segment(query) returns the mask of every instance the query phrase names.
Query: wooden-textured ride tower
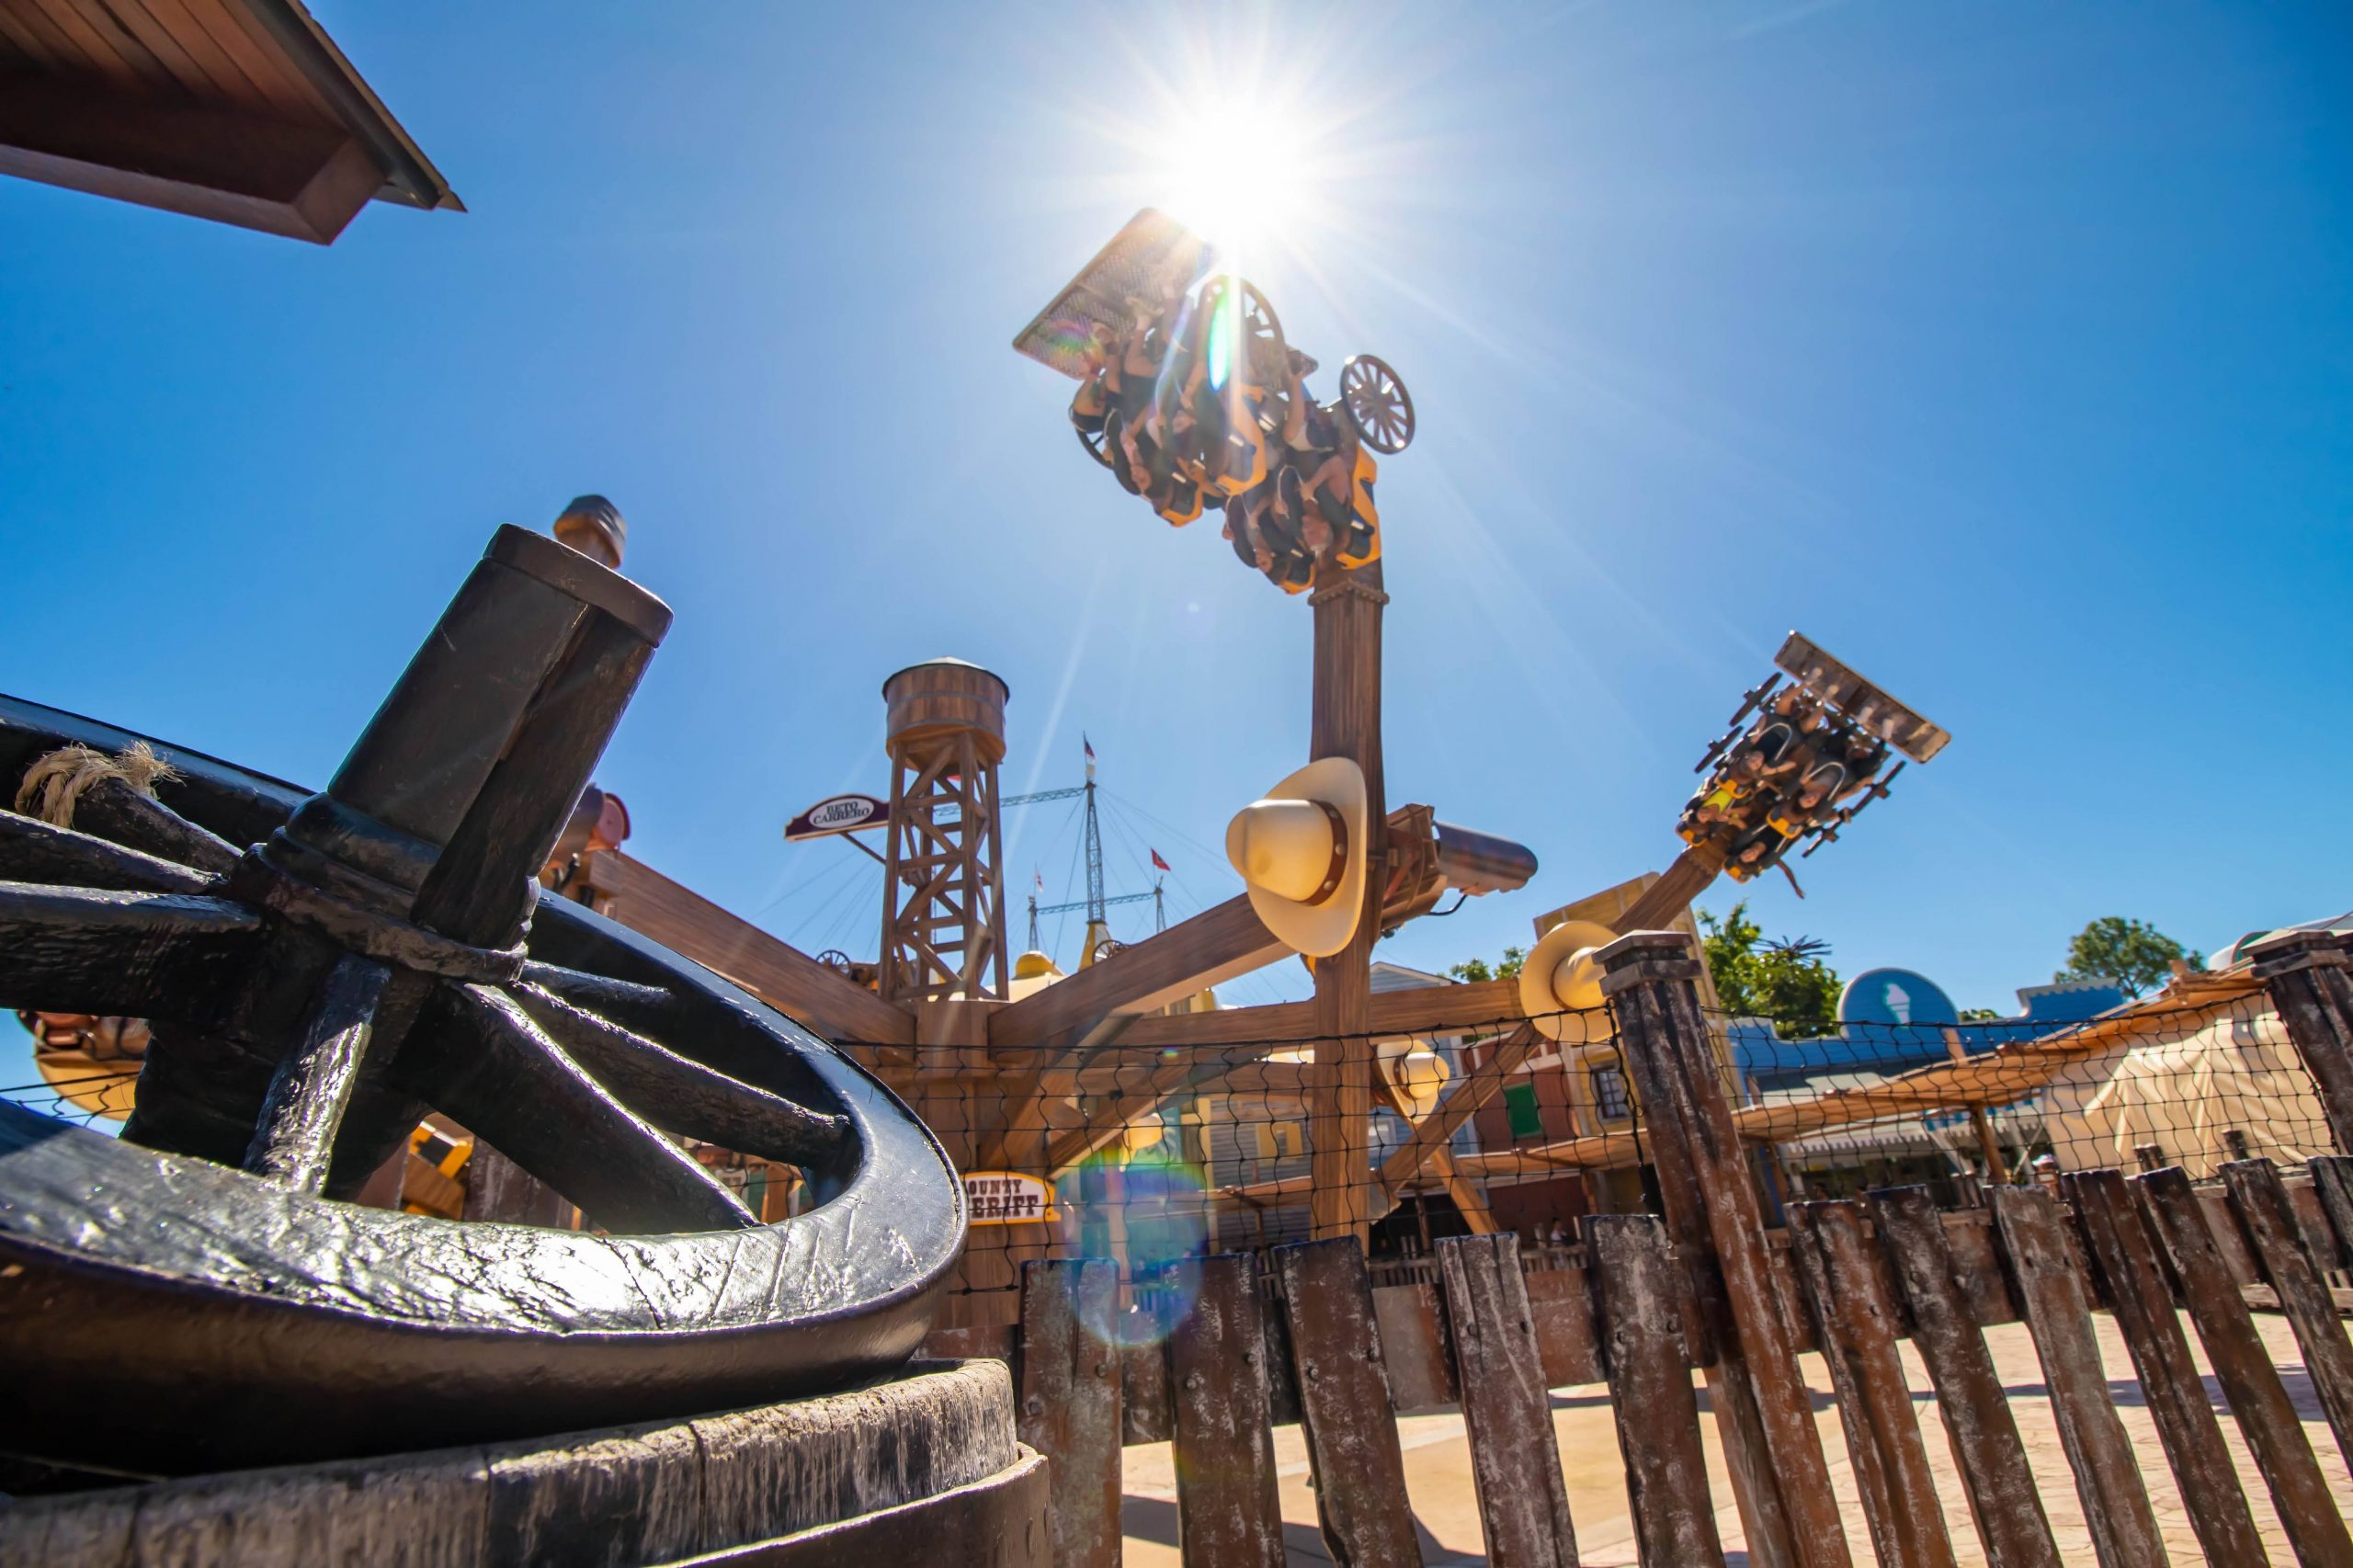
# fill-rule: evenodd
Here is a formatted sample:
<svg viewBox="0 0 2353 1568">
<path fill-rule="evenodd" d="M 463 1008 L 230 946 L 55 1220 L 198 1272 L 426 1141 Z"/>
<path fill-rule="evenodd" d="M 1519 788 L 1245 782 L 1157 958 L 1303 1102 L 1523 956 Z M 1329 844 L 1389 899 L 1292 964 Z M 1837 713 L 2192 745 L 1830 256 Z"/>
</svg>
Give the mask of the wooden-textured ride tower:
<svg viewBox="0 0 2353 1568">
<path fill-rule="evenodd" d="M 879 991 L 886 1001 L 914 1003 L 1005 996 L 1007 963 L 999 861 L 1000 828 L 996 769 L 1005 754 L 1004 709 L 1010 690 L 999 676 L 964 661 L 942 658 L 908 667 L 892 676 L 882 687 L 888 711 L 886 747 L 892 767 Z"/>
</svg>

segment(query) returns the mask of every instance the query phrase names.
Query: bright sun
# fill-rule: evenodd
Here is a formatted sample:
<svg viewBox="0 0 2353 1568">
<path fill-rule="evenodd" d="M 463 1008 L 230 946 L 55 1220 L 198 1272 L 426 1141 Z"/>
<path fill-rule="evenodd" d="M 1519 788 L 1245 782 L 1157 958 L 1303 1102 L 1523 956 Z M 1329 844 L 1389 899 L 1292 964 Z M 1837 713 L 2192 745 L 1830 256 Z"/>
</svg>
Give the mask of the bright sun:
<svg viewBox="0 0 2353 1568">
<path fill-rule="evenodd" d="M 1165 142 L 1166 210 L 1220 248 L 1229 267 L 1249 255 L 1260 254 L 1281 234 L 1296 232 L 1307 189 L 1303 174 L 1310 152 L 1308 136 L 1300 121 L 1260 101 L 1218 95 L 1185 103 Z"/>
</svg>

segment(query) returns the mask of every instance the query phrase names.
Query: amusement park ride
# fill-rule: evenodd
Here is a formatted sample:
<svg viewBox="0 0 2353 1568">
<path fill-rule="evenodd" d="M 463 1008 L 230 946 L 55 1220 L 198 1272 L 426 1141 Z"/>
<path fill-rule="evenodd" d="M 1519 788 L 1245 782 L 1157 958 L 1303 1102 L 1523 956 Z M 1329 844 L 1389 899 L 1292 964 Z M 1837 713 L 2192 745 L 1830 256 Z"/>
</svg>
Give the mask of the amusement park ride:
<svg viewBox="0 0 2353 1568">
<path fill-rule="evenodd" d="M 1475 1231 L 1494 1224 L 1446 1156 L 1451 1135 L 1547 1042 L 1600 1015 L 1592 953 L 1624 932 L 1663 926 L 1721 871 L 1748 878 L 1809 836 L 1818 846 L 1887 786 L 1886 749 L 1926 762 L 1945 735 L 1794 635 L 1776 677 L 1748 695 L 1681 830 L 1688 846 L 1613 926 L 1573 923 L 1547 936 L 1518 980 L 1374 994 L 1373 944 L 1441 899 L 1518 889 L 1536 870 L 1525 846 L 1388 801 L 1381 733 L 1383 580 L 1374 462 L 1412 439 L 1414 405 L 1392 370 L 1367 355 L 1344 365 L 1335 403 L 1316 405 L 1269 303 L 1175 222 L 1141 213 L 1017 338 L 1019 350 L 1080 381 L 1071 416 L 1093 458 L 1173 524 L 1218 509 L 1238 556 L 1310 606 L 1312 716 L 1303 765 L 1233 817 L 1226 847 L 1245 892 L 1128 945 L 1098 947 L 1066 978 L 1011 972 L 999 846 L 1006 682 L 956 659 L 911 665 L 884 682 L 891 792 L 810 827 L 887 829 L 879 961 L 870 969 L 803 956 L 620 854 L 627 819 L 589 777 L 670 617 L 620 573 L 619 512 L 576 503 L 556 540 L 503 528 L 324 791 L 30 702 L 0 698 L 0 778 L 74 772 L 76 796 L 0 814 L 0 1005 L 37 1013 L 49 1058 L 85 1069 L 137 1027 L 150 1035 L 119 1141 L 0 1103 L 0 1450 L 154 1473 L 546 1433 L 842 1386 L 911 1354 L 953 1278 L 983 1291 L 1070 1243 L 1041 1218 L 967 1256 L 962 1174 L 1067 1172 L 1179 1093 L 1299 1047 L 1312 1127 L 1363 1130 L 1384 1104 L 1415 1130 L 1377 1168 L 1360 1134 L 1317 1141 L 1308 1199 L 1317 1237 L 1353 1237 L 1423 1184 L 1451 1192 Z M 353 1202 L 388 1163 L 452 1150 L 451 1124 L 579 1208 L 585 1230 L 460 1221 Z M 1502 1021 L 1505 1038 L 1440 1101 L 1397 1072 L 1381 1042 Z M 799 1181 L 790 1212 L 754 1211 L 681 1146 L 684 1139 L 790 1167 Z M 1312 1001 L 1195 1012 L 1198 993 L 1292 954 L 1310 960 Z M 1148 1074 L 1096 1073 L 1112 1047 L 1156 1051 Z"/>
</svg>

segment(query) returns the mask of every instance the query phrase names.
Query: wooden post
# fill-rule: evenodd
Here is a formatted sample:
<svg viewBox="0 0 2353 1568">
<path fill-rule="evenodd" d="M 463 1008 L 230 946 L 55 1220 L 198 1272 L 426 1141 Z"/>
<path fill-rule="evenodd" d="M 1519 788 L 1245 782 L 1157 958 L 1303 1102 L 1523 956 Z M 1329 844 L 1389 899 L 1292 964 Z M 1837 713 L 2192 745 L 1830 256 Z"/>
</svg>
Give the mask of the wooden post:
<svg viewBox="0 0 2353 1568">
<path fill-rule="evenodd" d="M 1119 1280 L 1113 1264 L 1099 1258 L 1027 1262 L 1021 1271 L 1018 1437 L 1050 1460 L 1051 1561 L 1060 1568 L 1116 1568 L 1121 1558 L 1121 1381 L 1119 1354 L 1101 1335 L 1117 1315 Z"/>
<path fill-rule="evenodd" d="M 2060 1558 L 2002 1382 L 1963 1291 L 1938 1211 L 1925 1187 L 1875 1190 L 1870 1196 L 1872 1218 L 1912 1322 L 1914 1342 L 1929 1374 L 1989 1568 L 2060 1568 Z"/>
<path fill-rule="evenodd" d="M 1358 1568 L 1417 1568 L 1421 1561 L 1369 1276 L 1362 1251 L 1348 1237 L 1280 1246 L 1272 1253 L 1298 1378 L 1302 1427 L 1313 1467 L 1322 1530 L 1333 1562 Z"/>
<path fill-rule="evenodd" d="M 2092 1263 L 2106 1282 L 2107 1294 L 2200 1544 L 2211 1562 L 2261 1562 L 2267 1556 L 2135 1201 L 2119 1171 L 2104 1168 L 2063 1177 Z"/>
<path fill-rule="evenodd" d="M 1368 860 L 1363 913 L 1355 935 L 1345 950 L 1314 962 L 1317 1039 L 1310 1096 L 1313 1186 L 1311 1215 L 1314 1237 L 1351 1236 L 1363 1243 L 1371 1217 L 1369 1140 L 1375 1066 L 1369 1028 L 1370 968 L 1385 892 L 1386 816 L 1381 727 L 1382 608 L 1388 601 L 1377 562 L 1350 572 L 1327 564 L 1311 598 L 1314 622 L 1311 760 L 1345 756 L 1360 766 L 1368 790 L 1368 843 L 1358 849 Z"/>
<path fill-rule="evenodd" d="M 1575 1568 L 1578 1561 L 1561 1460 L 1515 1234 L 1446 1238 L 1437 1244 L 1447 1325 L 1453 1351 L 1488 1561 L 1518 1568 Z"/>
<path fill-rule="evenodd" d="M 1985 1166 L 1985 1185 L 2004 1184 L 2008 1169 L 1985 1106 L 1974 1104 L 1969 1107 L 1970 1120 Z M 1967 1055 L 1964 1043 L 1957 1028 L 1949 1027 L 1943 1030 L 1949 1056 L 1957 1063 L 1966 1064 Z"/>
<path fill-rule="evenodd" d="M 1651 1216 L 1588 1216 L 1580 1221 L 1634 1526 L 1638 1558 L 1644 1564 L 1722 1564 L 1724 1561 L 1710 1494 L 1683 1318 L 1686 1299 L 1665 1227 Z"/>
<path fill-rule="evenodd" d="M 1623 936 L 1596 955 L 1605 971 L 1601 985 L 1617 1022 L 1621 1057 L 1637 1078 L 1671 1230 L 1688 1254 L 1695 1240 L 1713 1256 L 1728 1324 L 1711 1324 L 1729 1410 L 1721 1419 L 1728 1464 L 1744 1493 L 1742 1513 L 1758 1562 L 1810 1568 L 1847 1568 L 1852 1561 L 1806 1389 L 1770 1267 L 1755 1185 L 1709 1045 L 1696 988 L 1700 967 L 1682 933 L 1652 931 Z M 1711 1289 L 1704 1275 L 1697 1281 L 1704 1312 Z"/>
<path fill-rule="evenodd" d="M 2264 981 L 2272 1002 L 2315 1085 L 2339 1153 L 2353 1155 L 2353 958 L 2348 958 L 2347 938 L 2327 933 L 2299 931 L 2273 937 L 2249 949 L 2256 977 Z"/>
<path fill-rule="evenodd" d="M 2145 1214 L 2170 1254 L 2184 1301 L 2198 1329 L 2206 1355 L 2268 1486 L 2299 1562 L 2315 1566 L 2353 1562 L 2353 1546 L 2295 1408 L 2248 1312 L 2248 1308 L 2210 1232 L 2202 1208 L 2184 1171 L 2169 1168 L 2133 1178 Z"/>
<path fill-rule="evenodd" d="M 2093 1328 L 2088 1285 L 2076 1265 L 2057 1199 L 2038 1188 L 2000 1188 L 1990 1195 L 1998 1232 L 2017 1282 L 2025 1315 L 2050 1392 L 2052 1408 L 2101 1568 L 2164 1568 L 2168 1560 L 2130 1440 L 2114 1409 Z"/>
</svg>

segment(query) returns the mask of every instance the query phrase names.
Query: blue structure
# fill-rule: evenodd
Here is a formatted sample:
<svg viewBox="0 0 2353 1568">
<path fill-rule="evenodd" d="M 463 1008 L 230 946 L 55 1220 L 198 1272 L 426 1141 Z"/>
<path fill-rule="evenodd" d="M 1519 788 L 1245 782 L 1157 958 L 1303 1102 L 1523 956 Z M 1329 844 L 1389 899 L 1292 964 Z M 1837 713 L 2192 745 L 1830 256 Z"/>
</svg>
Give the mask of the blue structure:
<svg viewBox="0 0 2353 1568">
<path fill-rule="evenodd" d="M 2010 1041 L 2034 1039 L 2095 1017 L 2127 1002 L 2120 985 L 2111 981 L 2068 982 L 2022 988 L 2017 993 L 2023 1011 L 2012 1017 L 1964 1023 L 1943 989 L 1915 971 L 1883 967 L 1865 971 L 1850 980 L 1839 1001 L 1839 1033 L 1808 1040 L 1782 1041 L 1764 1019 L 1735 1019 L 1728 1028 L 1733 1062 L 1745 1088 L 1757 1092 L 1801 1087 L 1807 1080 L 1825 1073 L 1893 1074 L 1950 1060 L 1949 1029 L 1972 1055 Z"/>
</svg>

